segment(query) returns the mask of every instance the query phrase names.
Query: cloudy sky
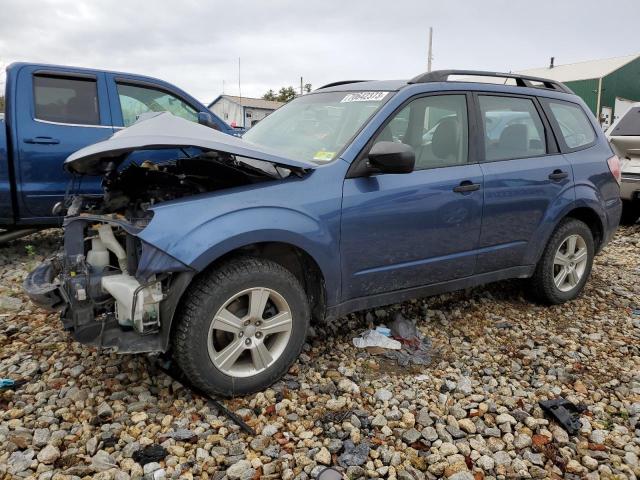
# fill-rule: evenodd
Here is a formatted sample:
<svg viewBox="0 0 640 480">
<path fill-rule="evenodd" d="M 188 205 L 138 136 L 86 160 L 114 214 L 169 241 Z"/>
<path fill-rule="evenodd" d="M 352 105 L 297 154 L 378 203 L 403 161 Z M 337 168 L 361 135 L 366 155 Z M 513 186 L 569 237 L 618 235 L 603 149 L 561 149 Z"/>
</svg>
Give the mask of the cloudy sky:
<svg viewBox="0 0 640 480">
<path fill-rule="evenodd" d="M 163 78 L 183 88 L 204 102 L 209 102 L 222 91 L 224 81 L 226 94 L 238 94 L 238 56 L 241 60 L 242 95 L 261 96 L 266 90 L 287 85 L 298 86 L 300 77 L 316 86 L 340 79 L 407 78 L 426 70 L 428 27 L 434 26 L 434 68 L 465 68 L 508 71 L 548 65 L 549 56 L 556 56 L 556 63 L 570 63 L 591 59 L 640 53 L 640 41 L 637 36 L 640 13 L 640 0 L 545 0 L 525 2 L 514 0 L 357 0 L 347 1 L 319 0 L 222 1 L 214 0 L 0 0 L 0 67 L 17 60 L 56 63 L 140 73 Z"/>
</svg>

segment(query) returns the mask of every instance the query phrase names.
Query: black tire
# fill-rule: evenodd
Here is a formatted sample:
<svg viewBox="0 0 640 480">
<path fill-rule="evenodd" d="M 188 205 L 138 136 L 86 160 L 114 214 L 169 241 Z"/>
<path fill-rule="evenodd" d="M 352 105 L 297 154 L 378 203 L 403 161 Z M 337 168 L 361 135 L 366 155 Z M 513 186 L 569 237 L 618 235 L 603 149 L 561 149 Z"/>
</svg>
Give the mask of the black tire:
<svg viewBox="0 0 640 480">
<path fill-rule="evenodd" d="M 182 371 L 193 384 L 208 393 L 228 397 L 250 394 L 265 389 L 283 376 L 298 357 L 304 345 L 310 321 L 310 310 L 307 297 L 300 283 L 290 271 L 270 260 L 254 257 L 238 257 L 222 264 L 217 268 L 198 277 L 187 291 L 176 319 L 177 323 L 173 336 L 174 357 Z M 225 302 L 239 292 L 258 286 L 268 288 L 277 292 L 287 301 L 293 320 L 291 334 L 284 350 L 273 364 L 261 372 L 247 377 L 236 377 L 225 374 L 215 366 L 208 353 L 209 329 L 215 315 Z"/>
<path fill-rule="evenodd" d="M 630 201 L 624 200 L 623 205 L 622 212 L 620 222 L 621 225 L 632 225 L 636 223 L 640 217 L 640 202 L 636 200 L 634 201 Z"/>
<path fill-rule="evenodd" d="M 530 280 L 531 291 L 536 300 L 545 304 L 560 304 L 575 299 L 581 292 L 590 275 L 595 253 L 593 234 L 585 223 L 577 219 L 567 218 L 560 223 L 552 235 L 536 267 L 534 274 Z M 578 283 L 570 291 L 561 291 L 554 282 L 554 259 L 557 251 L 566 238 L 575 234 L 579 235 L 584 239 L 587 249 L 587 263 L 583 274 Z"/>
</svg>

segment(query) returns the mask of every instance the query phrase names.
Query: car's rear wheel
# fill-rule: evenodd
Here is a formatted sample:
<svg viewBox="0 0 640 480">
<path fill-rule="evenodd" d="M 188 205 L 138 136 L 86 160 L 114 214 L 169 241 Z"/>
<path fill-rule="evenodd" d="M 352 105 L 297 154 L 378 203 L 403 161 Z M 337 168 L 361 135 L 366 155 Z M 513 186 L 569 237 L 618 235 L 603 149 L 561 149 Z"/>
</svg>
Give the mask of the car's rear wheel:
<svg viewBox="0 0 640 480">
<path fill-rule="evenodd" d="M 640 201 L 636 200 L 631 201 L 625 200 L 623 203 L 622 213 L 621 215 L 620 224 L 625 225 L 632 225 L 636 223 L 640 217 Z"/>
<path fill-rule="evenodd" d="M 549 241 L 537 266 L 531 281 L 532 290 L 536 298 L 544 303 L 553 304 L 559 304 L 576 298 L 582 290 L 590 274 L 592 266 L 595 250 L 592 232 L 585 223 L 576 219 L 565 219 L 556 229 Z"/>
<path fill-rule="evenodd" d="M 241 257 L 227 262 L 196 280 L 187 293 L 180 312 L 173 342 L 175 357 L 181 369 L 193 384 L 209 393 L 226 396 L 244 395 L 264 389 L 279 379 L 296 360 L 304 344 L 310 319 L 308 300 L 299 282 L 292 273 L 273 261 L 252 257 Z"/>
</svg>

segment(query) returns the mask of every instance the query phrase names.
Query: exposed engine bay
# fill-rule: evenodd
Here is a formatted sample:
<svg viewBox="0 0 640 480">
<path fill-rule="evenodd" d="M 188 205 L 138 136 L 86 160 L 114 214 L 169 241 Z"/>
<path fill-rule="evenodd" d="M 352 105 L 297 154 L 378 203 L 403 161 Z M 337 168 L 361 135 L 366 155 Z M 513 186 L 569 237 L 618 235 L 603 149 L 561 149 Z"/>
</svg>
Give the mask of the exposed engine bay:
<svg viewBox="0 0 640 480">
<path fill-rule="evenodd" d="M 211 192 L 222 189 L 255 183 L 270 179 L 286 177 L 290 172 L 285 169 L 280 169 L 268 163 L 249 159 L 237 160 L 232 155 L 215 152 L 205 152 L 195 157 L 182 158 L 162 163 L 154 163 L 150 161 L 144 161 L 139 165 L 134 163 L 119 169 L 116 162 L 106 171 L 103 181 L 104 198 L 96 199 L 96 196 L 83 199 L 82 211 L 97 213 L 119 213 L 128 218 L 140 218 L 148 208 L 159 203 L 197 194 Z M 68 213 L 80 213 L 70 209 Z M 93 204 L 88 198 L 97 200 Z"/>
<path fill-rule="evenodd" d="M 136 235 L 147 226 L 153 216 L 152 207 L 160 203 L 219 190 L 287 177 L 292 171 L 263 161 L 239 160 L 233 155 L 215 152 L 206 152 L 193 157 L 158 163 L 147 161 L 118 168 L 117 162 L 105 172 L 103 183 L 104 196 L 78 195 L 69 198 L 65 206 L 56 207 L 65 215 L 64 250 L 32 272 L 24 284 L 31 298 L 41 305 L 60 310 L 62 322 L 79 342 L 112 349 L 123 353 L 165 351 L 167 347 L 169 322 L 163 323 L 163 319 L 171 319 L 182 293 L 196 272 L 172 257 L 141 241 Z"/>
</svg>

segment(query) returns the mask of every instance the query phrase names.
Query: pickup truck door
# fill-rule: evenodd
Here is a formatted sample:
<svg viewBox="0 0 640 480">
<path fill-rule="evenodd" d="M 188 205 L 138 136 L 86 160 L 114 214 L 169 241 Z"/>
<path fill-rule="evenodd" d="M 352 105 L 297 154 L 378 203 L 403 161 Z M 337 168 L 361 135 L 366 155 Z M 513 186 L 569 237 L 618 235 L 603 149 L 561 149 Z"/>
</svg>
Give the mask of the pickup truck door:
<svg viewBox="0 0 640 480">
<path fill-rule="evenodd" d="M 8 113 L 15 115 L 15 140 L 13 144 L 18 202 L 19 223 L 41 222 L 44 217 L 51 217 L 51 208 L 57 201 L 62 200 L 72 178 L 63 168 L 63 162 L 70 154 L 81 148 L 109 137 L 113 132 L 104 77 L 103 73 L 80 69 L 52 67 L 24 66 L 18 74 L 13 111 Z M 100 178 L 77 179 L 75 191 L 100 193 Z"/>
</svg>

